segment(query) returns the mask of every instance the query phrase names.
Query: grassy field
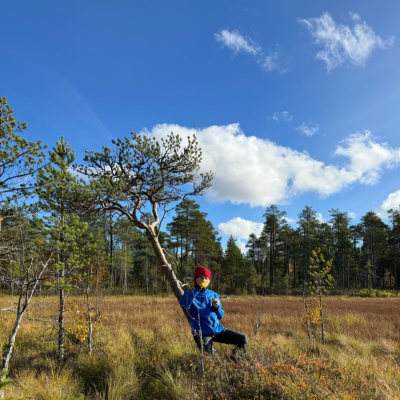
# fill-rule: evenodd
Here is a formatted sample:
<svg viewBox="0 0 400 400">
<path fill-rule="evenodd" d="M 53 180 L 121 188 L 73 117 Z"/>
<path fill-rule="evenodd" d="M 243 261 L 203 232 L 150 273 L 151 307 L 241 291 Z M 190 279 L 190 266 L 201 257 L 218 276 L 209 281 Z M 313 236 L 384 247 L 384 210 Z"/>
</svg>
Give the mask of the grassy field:
<svg viewBox="0 0 400 400">
<path fill-rule="evenodd" d="M 6 388 L 6 398 L 55 400 L 92 399 L 122 400 L 127 399 L 400 399 L 400 298 L 379 299 L 359 298 L 327 298 L 327 342 L 324 346 L 319 340 L 309 343 L 304 323 L 301 299 L 292 297 L 240 297 L 222 300 L 226 313 L 223 322 L 224 326 L 247 334 L 250 346 L 247 354 L 238 364 L 230 360 L 231 349 L 228 345 L 214 344 L 219 356 L 201 359 L 190 333 L 189 327 L 174 297 L 105 297 L 102 302 L 102 318 L 94 330 L 95 351 L 89 356 L 86 341 L 78 342 L 71 333 L 68 338 L 66 361 L 60 364 L 56 358 L 56 335 L 49 324 L 25 320 L 18 335 L 10 369 L 13 383 Z M 56 298 L 36 298 L 29 316 L 49 320 L 56 315 Z M 12 326 L 13 314 L 0 313 L 0 343 L 4 347 Z M 79 321 L 74 312 L 68 312 L 66 325 L 75 329 Z M 8 307 L 13 300 L 4 296 L 0 298 L 0 308 Z M 262 310 L 262 325 L 257 335 L 252 332 Z M 82 299 L 70 296 L 67 301 L 79 303 Z"/>
</svg>

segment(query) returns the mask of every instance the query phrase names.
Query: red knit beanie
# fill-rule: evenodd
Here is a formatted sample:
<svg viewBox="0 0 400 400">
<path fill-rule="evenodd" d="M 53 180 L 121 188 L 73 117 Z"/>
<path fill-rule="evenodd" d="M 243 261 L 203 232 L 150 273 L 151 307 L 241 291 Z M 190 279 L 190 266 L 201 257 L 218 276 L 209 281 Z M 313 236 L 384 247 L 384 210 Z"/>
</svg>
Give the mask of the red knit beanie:
<svg viewBox="0 0 400 400">
<path fill-rule="evenodd" d="M 205 276 L 209 278 L 211 281 L 211 271 L 210 271 L 204 267 L 200 266 L 197 266 L 195 270 L 195 275 L 194 279 L 195 283 L 197 279 L 198 278 L 202 276 Z"/>
</svg>

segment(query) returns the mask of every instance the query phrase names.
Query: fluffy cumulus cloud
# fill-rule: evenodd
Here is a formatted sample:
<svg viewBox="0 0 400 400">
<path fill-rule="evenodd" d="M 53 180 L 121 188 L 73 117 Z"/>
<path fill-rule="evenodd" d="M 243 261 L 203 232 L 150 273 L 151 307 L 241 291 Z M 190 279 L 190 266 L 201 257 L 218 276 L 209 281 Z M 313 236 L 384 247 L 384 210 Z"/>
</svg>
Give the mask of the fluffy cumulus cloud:
<svg viewBox="0 0 400 400">
<path fill-rule="evenodd" d="M 377 211 L 377 214 L 382 218 L 387 219 L 388 215 L 387 211 L 391 209 L 396 210 L 400 210 L 400 190 L 396 191 L 396 192 L 389 194 L 387 198 L 383 201 L 380 207 Z"/>
<path fill-rule="evenodd" d="M 286 111 L 281 111 L 283 112 L 275 112 L 266 118 L 269 120 L 272 120 L 278 123 L 282 121 L 291 121 L 293 118 L 293 116 L 288 113 L 290 112 Z"/>
<path fill-rule="evenodd" d="M 346 63 L 358 66 L 364 66 L 367 60 L 375 49 L 384 49 L 393 45 L 394 41 L 394 37 L 384 39 L 374 32 L 372 28 L 356 14 L 350 12 L 350 16 L 354 24 L 353 28 L 343 24 L 337 24 L 330 15 L 329 13 L 325 12 L 319 18 L 301 19 L 300 22 L 306 26 L 313 37 L 316 44 L 323 48 L 317 53 L 316 58 L 325 62 L 329 73 L 335 68 Z"/>
<path fill-rule="evenodd" d="M 319 128 L 319 124 L 311 125 L 306 125 L 303 121 L 302 124 L 296 128 L 296 131 L 300 132 L 300 133 L 310 137 L 314 135 L 318 132 Z"/>
<path fill-rule="evenodd" d="M 247 246 L 246 248 L 247 241 L 248 240 L 246 240 L 239 238 L 236 240 L 236 244 L 239 248 L 243 254 L 246 254 L 248 250 Z"/>
<path fill-rule="evenodd" d="M 286 69 L 280 67 L 280 60 L 278 52 L 270 52 L 266 54 L 260 45 L 254 41 L 241 35 L 237 30 L 230 31 L 226 29 L 214 34 L 215 40 L 231 50 L 236 54 L 242 52 L 253 55 L 258 65 L 266 71 L 269 72 L 276 70 L 281 73 L 287 73 Z"/>
<path fill-rule="evenodd" d="M 368 131 L 353 134 L 339 144 L 332 154 L 338 158 L 342 165 L 330 165 L 315 159 L 304 153 L 277 144 L 271 141 L 253 136 L 246 136 L 241 130 L 239 124 L 232 124 L 224 126 L 212 126 L 200 129 L 189 128 L 170 124 L 155 125 L 152 130 L 142 132 L 160 138 L 173 132 L 184 138 L 195 134 L 203 153 L 201 172 L 212 171 L 216 173 L 211 189 L 207 193 L 209 200 L 219 202 L 229 201 L 235 204 L 245 203 L 254 206 L 267 206 L 271 204 L 283 204 L 291 200 L 296 195 L 307 192 L 314 192 L 323 197 L 329 196 L 355 183 L 372 184 L 377 182 L 383 170 L 398 165 L 400 161 L 400 149 L 391 147 L 385 143 L 378 142 Z"/>
<path fill-rule="evenodd" d="M 243 219 L 239 217 L 236 217 L 224 223 L 220 223 L 218 226 L 218 231 L 223 234 L 228 236 L 231 235 L 237 238 L 246 239 L 246 241 L 249 237 L 253 232 L 256 236 L 260 236 L 261 232 L 263 228 L 263 223 L 259 222 L 255 222 Z"/>
</svg>

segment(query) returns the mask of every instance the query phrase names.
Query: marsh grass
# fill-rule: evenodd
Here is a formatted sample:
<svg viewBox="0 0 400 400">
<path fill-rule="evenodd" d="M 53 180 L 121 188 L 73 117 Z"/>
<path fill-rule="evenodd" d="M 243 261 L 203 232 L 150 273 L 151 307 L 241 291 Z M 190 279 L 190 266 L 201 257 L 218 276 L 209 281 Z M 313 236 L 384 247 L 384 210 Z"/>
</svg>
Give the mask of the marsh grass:
<svg viewBox="0 0 400 400">
<path fill-rule="evenodd" d="M 174 297 L 106 297 L 103 302 L 103 318 L 94 330 L 94 351 L 89 355 L 86 342 L 70 340 L 67 344 L 65 362 L 59 363 L 56 356 L 57 344 L 56 332 L 48 325 L 24 319 L 10 366 L 10 376 L 14 381 L 6 388 L 6 396 L 11 399 L 70 400 L 95 399 L 121 400 L 128 399 L 372 399 L 400 399 L 400 349 L 399 322 L 400 298 L 327 298 L 327 343 L 323 345 L 317 341 L 309 343 L 303 318 L 301 298 L 291 297 L 240 297 L 223 300 L 226 316 L 223 321 L 224 326 L 248 334 L 250 346 L 247 354 L 238 364 L 230 361 L 231 347 L 215 343 L 218 357 L 205 357 L 203 373 L 200 363 L 200 357 L 182 312 Z M 47 320 L 56 313 L 57 298 L 35 298 L 36 307 L 28 316 Z M 13 314 L 1 313 L 0 318 L 0 342 L 3 347 L 12 326 Z M 262 309 L 262 325 L 256 336 L 252 332 Z M 1 296 L 0 307 L 4 307 L 12 301 L 11 297 Z M 66 313 L 66 324 L 74 325 L 71 313 Z"/>
</svg>

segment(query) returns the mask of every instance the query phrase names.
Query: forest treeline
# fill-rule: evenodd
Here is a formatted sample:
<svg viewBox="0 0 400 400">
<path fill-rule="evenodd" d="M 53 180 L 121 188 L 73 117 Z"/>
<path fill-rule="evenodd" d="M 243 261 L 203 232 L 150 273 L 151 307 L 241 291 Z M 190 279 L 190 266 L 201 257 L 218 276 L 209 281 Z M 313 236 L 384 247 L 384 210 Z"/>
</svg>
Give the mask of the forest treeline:
<svg viewBox="0 0 400 400">
<path fill-rule="evenodd" d="M 204 265 L 213 272 L 212 287 L 222 293 L 299 293 L 309 278 L 311 252 L 319 247 L 326 260 L 333 259 L 331 272 L 337 290 L 370 288 L 397 289 L 400 283 L 397 262 L 399 255 L 400 229 L 400 215 L 398 210 L 388 210 L 389 224 L 384 223 L 373 210 L 362 216 L 359 224 L 352 224 L 348 214 L 337 209 L 330 210 L 330 220 L 322 223 L 317 217 L 317 211 L 306 205 L 299 215 L 296 224 L 288 224 L 286 212 L 273 205 L 267 207 L 263 215 L 264 225 L 260 235 L 251 234 L 246 245 L 246 252 L 242 253 L 232 236 L 223 250 L 219 234 L 195 200 L 171 192 L 167 199 L 165 191 L 151 193 L 151 185 L 143 190 L 153 207 L 147 208 L 139 202 L 126 203 L 122 213 L 118 208 L 125 190 L 115 178 L 115 174 L 130 168 L 128 163 L 111 157 L 111 151 L 104 147 L 102 153 L 88 152 L 86 158 L 93 170 L 102 166 L 102 179 L 95 189 L 80 173 L 89 175 L 87 167 L 75 166 L 75 153 L 62 137 L 46 155 L 44 146 L 39 142 L 28 142 L 20 136 L 27 125 L 16 121 L 6 99 L 2 97 L 1 109 L 0 218 L 0 289 L 11 292 L 29 276 L 29 262 L 37 272 L 37 265 L 46 265 L 46 273 L 37 283 L 37 290 L 59 294 L 61 298 L 70 290 L 83 291 L 93 287 L 106 289 L 113 293 L 161 293 L 170 291 L 165 270 L 160 268 L 153 243 L 156 237 L 178 279 L 190 288 L 195 265 Z M 136 137 L 142 154 L 159 152 L 159 144 Z M 162 218 L 149 229 L 139 229 L 140 225 L 149 226 L 154 217 L 154 204 L 160 204 L 160 214 L 168 213 L 167 224 Z M 102 207 L 94 207 L 89 203 L 94 191 L 98 192 L 100 183 L 108 190 L 99 203 Z M 148 169 L 151 179 L 166 179 L 153 165 Z M 133 167 L 124 176 L 138 181 L 148 179 L 136 173 Z M 192 152 L 199 162 L 201 156 L 196 149 Z M 136 153 L 135 166 L 143 162 Z M 110 201 L 109 194 L 111 189 L 117 194 Z M 138 212 L 137 222 L 132 224 L 132 216 Z M 171 146 L 180 146 L 179 137 Z M 123 148 L 124 142 L 119 140 L 115 144 Z M 175 177 L 173 184 L 185 182 Z M 114 206 L 104 207 L 107 201 Z M 210 184 L 206 182 L 199 192 Z M 177 153 L 170 158 L 179 159 Z M 125 212 L 131 206 L 133 211 Z"/>
</svg>

